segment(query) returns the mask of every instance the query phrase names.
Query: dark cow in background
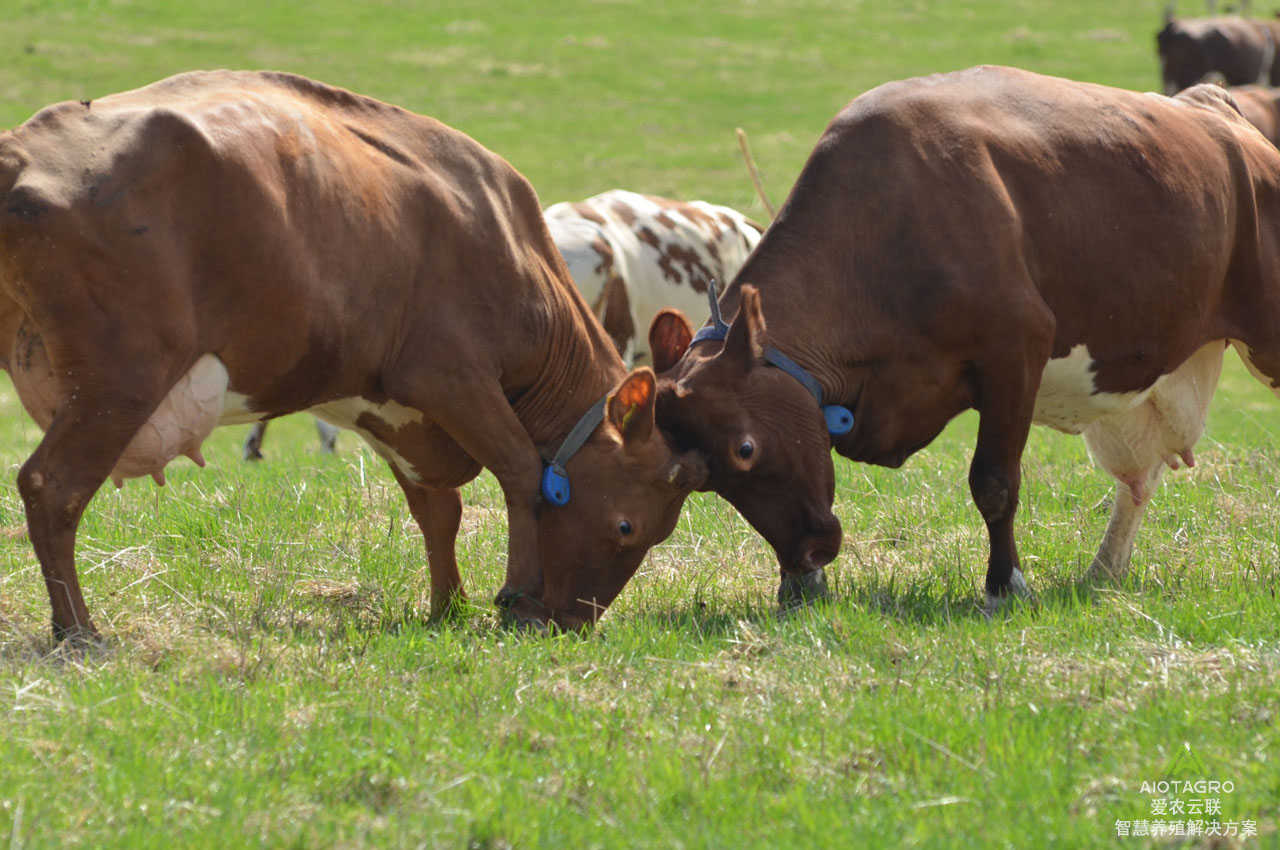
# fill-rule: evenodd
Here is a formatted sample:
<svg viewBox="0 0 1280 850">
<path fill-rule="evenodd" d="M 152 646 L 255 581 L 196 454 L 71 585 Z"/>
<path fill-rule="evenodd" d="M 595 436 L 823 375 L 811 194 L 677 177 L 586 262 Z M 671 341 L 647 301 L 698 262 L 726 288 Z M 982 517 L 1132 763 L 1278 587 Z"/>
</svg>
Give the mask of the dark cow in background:
<svg viewBox="0 0 1280 850">
<path fill-rule="evenodd" d="M 622 190 L 610 190 L 582 201 L 557 203 L 543 213 L 553 240 L 566 262 L 570 275 L 628 365 L 649 362 L 649 349 L 644 333 L 661 308 L 676 307 L 699 323 L 709 314 L 706 298 L 708 280 L 726 282 L 734 276 L 761 237 L 762 227 L 731 208 L 700 201 L 684 202 Z M 266 422 L 253 425 L 241 449 L 245 460 L 260 460 Z M 316 425 L 323 452 L 333 452 L 339 429 L 317 418 Z"/>
<path fill-rule="evenodd" d="M 706 474 L 699 456 L 676 454 L 654 425 L 654 377 L 647 369 L 630 374 L 571 282 L 547 232 L 534 190 L 509 164 L 464 135 L 432 119 L 290 74 L 225 72 L 184 74 L 123 95 L 51 106 L 0 139 L 0 358 L 24 406 L 47 434 L 17 475 L 31 539 L 50 594 L 55 636 L 94 636 L 73 563 L 76 532 L 83 510 L 105 479 L 155 474 L 180 453 L 201 462 L 199 446 L 213 427 L 311 409 L 359 433 L 388 462 L 425 537 L 435 615 L 463 594 L 454 548 L 462 510 L 459 488 L 487 466 L 501 483 L 509 516 L 509 569 L 498 601 L 518 620 L 572 627 L 594 620 L 625 583 L 650 546 L 670 534 L 685 496 Z"/>
<path fill-rule="evenodd" d="M 1156 36 L 1165 94 L 1171 95 L 1198 83 L 1220 79 L 1230 86 L 1253 84 L 1272 86 L 1280 85 L 1280 65 L 1277 61 L 1277 44 L 1280 40 L 1280 20 L 1225 17 L 1176 20 L 1171 13 L 1166 13 L 1165 24 Z"/>
<path fill-rule="evenodd" d="M 778 551 L 784 599 L 822 586 L 821 571 L 840 547 L 830 448 L 853 460 L 895 467 L 932 441 L 955 415 L 973 407 L 981 417 L 968 485 L 989 532 L 988 608 L 1025 589 L 1014 539 L 1021 457 L 1032 422 L 1085 437 L 1096 461 L 1118 481 L 1110 521 L 1090 571 L 1095 578 L 1125 576 L 1139 522 L 1166 466 L 1190 465 L 1226 347 L 1233 344 L 1253 374 L 1280 394 L 1280 153 L 1240 116 L 1222 88 L 1204 85 L 1170 98 L 1057 79 L 1008 68 L 984 67 L 884 85 L 856 99 L 836 116 L 816 146 L 779 215 L 720 301 L 732 322 L 726 333 L 705 327 L 693 344 L 681 316 L 664 312 L 653 325 L 655 367 L 660 370 L 658 420 L 680 443 L 709 453 L 711 487 L 735 505 Z"/>
<path fill-rule="evenodd" d="M 763 228 L 732 208 L 699 201 L 686 202 L 621 190 L 612 190 L 581 201 L 554 204 L 544 212 L 552 238 L 564 257 L 573 279 L 627 363 L 648 363 L 650 355 L 645 334 L 655 316 L 665 307 L 677 308 L 701 323 L 708 314 L 706 293 L 709 280 L 725 283 L 735 275 L 760 239 Z"/>
</svg>

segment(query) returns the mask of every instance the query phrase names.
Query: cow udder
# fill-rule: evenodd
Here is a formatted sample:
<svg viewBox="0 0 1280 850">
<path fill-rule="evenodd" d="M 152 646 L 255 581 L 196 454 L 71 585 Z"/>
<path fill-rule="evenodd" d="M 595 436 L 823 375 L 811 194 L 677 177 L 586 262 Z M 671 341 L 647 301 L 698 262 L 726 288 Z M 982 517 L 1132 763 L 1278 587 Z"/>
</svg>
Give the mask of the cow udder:
<svg viewBox="0 0 1280 850">
<path fill-rule="evenodd" d="M 203 467 L 200 446 L 216 425 L 223 409 L 229 379 L 225 366 L 214 354 L 205 354 L 178 381 L 125 448 L 109 476 L 119 487 L 124 479 L 149 475 L 163 485 L 165 466 L 179 455 L 185 455 Z M 60 388 L 40 335 L 28 324 L 24 324 L 16 338 L 11 362 L 13 383 L 23 406 L 42 430 L 48 430 L 60 400 Z"/>
</svg>

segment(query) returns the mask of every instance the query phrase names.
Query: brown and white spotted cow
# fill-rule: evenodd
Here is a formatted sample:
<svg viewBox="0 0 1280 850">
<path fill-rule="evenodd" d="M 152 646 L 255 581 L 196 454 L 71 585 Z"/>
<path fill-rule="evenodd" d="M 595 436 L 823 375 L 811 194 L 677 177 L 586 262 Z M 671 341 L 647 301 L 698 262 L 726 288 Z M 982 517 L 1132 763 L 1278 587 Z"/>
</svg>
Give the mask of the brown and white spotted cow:
<svg viewBox="0 0 1280 850">
<path fill-rule="evenodd" d="M 659 311 L 668 307 L 680 309 L 699 323 L 708 315 L 706 288 L 711 279 L 722 283 L 733 278 L 761 237 L 762 227 L 731 208 L 700 201 L 685 202 L 614 189 L 579 202 L 558 203 L 545 210 L 546 222 L 575 282 L 627 363 L 647 363 L 650 358 L 645 332 Z"/>
<path fill-rule="evenodd" d="M 733 209 L 700 201 L 683 202 L 621 190 L 612 190 L 579 202 L 554 204 L 545 211 L 547 225 L 573 279 L 628 365 L 647 363 L 650 358 L 644 333 L 661 308 L 679 308 L 695 322 L 705 321 L 709 311 L 706 299 L 707 281 L 730 281 L 759 240 L 763 228 Z M 242 446 L 244 460 L 259 460 L 267 426 L 265 422 L 252 426 Z M 339 429 L 321 420 L 315 421 L 323 452 L 333 453 Z"/>
<path fill-rule="evenodd" d="M 830 448 L 853 460 L 895 467 L 932 441 L 954 415 L 973 407 L 981 417 L 968 484 L 989 531 L 988 606 L 1025 589 L 1013 536 L 1022 454 L 1032 422 L 1084 436 L 1097 462 L 1118 481 L 1111 519 L 1090 571 L 1096 577 L 1126 575 L 1137 528 L 1165 468 L 1191 462 L 1226 347 L 1233 344 L 1253 374 L 1280 394 L 1280 153 L 1241 117 L 1223 89 L 1201 85 L 1172 98 L 1056 79 L 1008 68 L 986 67 L 884 85 L 857 98 L 835 117 L 816 146 L 778 217 L 720 301 L 730 328 L 704 328 L 693 342 L 677 314 L 662 313 L 651 330 L 660 377 L 658 422 L 683 444 L 709 453 L 711 487 L 732 502 L 775 548 L 781 561 L 783 602 L 823 589 L 822 569 L 840 549 Z"/>
<path fill-rule="evenodd" d="M 190 73 L 105 99 L 52 105 L 0 139 L 0 360 L 26 409 L 47 434 L 17 475 L 32 542 L 49 591 L 57 637 L 95 635 L 74 568 L 75 534 L 84 509 L 105 479 L 155 475 L 180 453 L 201 463 L 200 444 L 213 427 L 309 409 L 359 433 L 389 464 L 426 539 L 434 615 L 463 594 L 454 549 L 462 509 L 459 488 L 487 466 L 501 483 L 509 517 L 509 570 L 498 601 L 518 620 L 572 627 L 595 620 L 650 548 L 672 530 L 684 497 L 706 474 L 700 457 L 674 453 L 654 424 L 654 377 L 647 369 L 630 374 L 571 282 L 545 227 L 534 190 L 509 164 L 464 135 L 432 119 L 290 74 L 220 71 Z"/>
<path fill-rule="evenodd" d="M 1163 28 L 1156 35 L 1165 93 L 1170 95 L 1201 82 L 1222 81 L 1229 86 L 1256 84 L 1267 86 L 1280 85 L 1280 63 L 1277 59 L 1277 45 L 1280 41 L 1280 20 L 1225 17 L 1177 20 L 1167 12 Z"/>
</svg>

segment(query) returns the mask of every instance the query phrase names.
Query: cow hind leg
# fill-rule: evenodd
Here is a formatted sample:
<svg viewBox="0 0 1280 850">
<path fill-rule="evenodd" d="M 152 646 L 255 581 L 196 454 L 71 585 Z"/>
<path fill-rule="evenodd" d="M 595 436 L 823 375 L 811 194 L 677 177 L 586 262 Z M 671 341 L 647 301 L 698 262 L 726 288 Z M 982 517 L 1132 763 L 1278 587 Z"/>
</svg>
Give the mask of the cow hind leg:
<svg viewBox="0 0 1280 850">
<path fill-rule="evenodd" d="M 52 609 L 52 626 L 55 639 L 87 640 L 98 637 L 80 589 L 74 558 L 76 534 L 84 509 L 170 388 L 167 381 L 158 378 L 153 381 L 133 381 L 129 388 L 127 401 L 122 399 L 124 393 L 110 394 L 89 392 L 90 380 L 62 399 L 42 441 L 19 471 L 17 483 L 25 507 L 31 541 L 44 576 Z"/>
<path fill-rule="evenodd" d="M 1111 514 L 1100 546 L 1088 570 L 1087 577 L 1093 583 L 1109 582 L 1121 583 L 1127 575 L 1134 543 L 1153 490 L 1158 482 L 1163 469 L 1162 465 L 1142 476 L 1142 484 L 1136 484 L 1117 480 Z"/>
<path fill-rule="evenodd" d="M 1263 351 L 1252 349 L 1246 344 L 1238 340 L 1230 341 L 1250 373 L 1280 398 L 1280 355 L 1266 355 Z"/>
<path fill-rule="evenodd" d="M 242 460 L 247 461 L 254 461 L 263 459 L 261 448 L 264 440 L 267 427 L 267 422 L 258 422 L 253 425 L 248 433 L 242 446 Z"/>
<path fill-rule="evenodd" d="M 336 439 L 341 429 L 318 418 L 315 418 L 315 425 L 320 442 L 322 453 L 329 454 L 335 454 Z"/>
<path fill-rule="evenodd" d="M 1083 436 L 1095 461 L 1117 480 L 1112 512 L 1103 539 L 1087 573 L 1090 581 L 1122 582 L 1128 573 L 1134 543 L 1146 509 L 1160 481 L 1165 468 L 1177 469 L 1183 464 L 1194 466 L 1193 448 L 1203 432 L 1207 410 L 1218 381 L 1225 347 L 1220 341 L 1204 346 L 1153 389 L 1151 395 L 1135 409 L 1098 420 L 1086 429 Z"/>
</svg>

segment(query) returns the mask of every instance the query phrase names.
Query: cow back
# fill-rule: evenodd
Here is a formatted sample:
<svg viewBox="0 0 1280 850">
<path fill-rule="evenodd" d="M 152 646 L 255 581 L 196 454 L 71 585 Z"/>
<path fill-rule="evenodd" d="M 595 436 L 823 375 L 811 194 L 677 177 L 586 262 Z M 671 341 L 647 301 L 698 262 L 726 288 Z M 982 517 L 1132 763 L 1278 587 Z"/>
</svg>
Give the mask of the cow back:
<svg viewBox="0 0 1280 850">
<path fill-rule="evenodd" d="M 196 347 L 223 355 L 234 388 L 268 410 L 295 410 L 340 397 L 380 398 L 379 374 L 398 358 L 423 355 L 423 341 L 491 361 L 516 393 L 549 377 L 550 352 L 572 340 L 588 349 L 607 347 L 553 248 L 533 189 L 507 162 L 464 135 L 435 120 L 337 88 L 285 73 L 214 71 L 183 74 L 140 89 L 88 102 L 55 104 L 2 138 L 0 157 L 25 163 L 8 202 L 65 220 L 67 229 L 104 243 L 125 244 L 166 269 L 165 279 L 133 292 L 102 293 L 104 298 L 138 298 L 137 310 L 167 310 L 175 327 L 199 336 Z M 547 357 L 513 342 L 518 339 L 544 340 Z M 601 393 L 622 374 L 620 363 L 598 382 Z"/>
<path fill-rule="evenodd" d="M 579 202 L 555 204 L 545 212 L 555 240 L 564 255 L 574 279 L 626 359 L 642 363 L 650 357 L 645 334 L 654 316 L 664 308 L 673 307 L 684 311 L 697 325 L 709 315 L 706 294 L 711 279 L 724 283 L 734 276 L 759 240 L 762 227 L 731 208 L 700 201 L 685 202 L 616 189 Z"/>
</svg>

